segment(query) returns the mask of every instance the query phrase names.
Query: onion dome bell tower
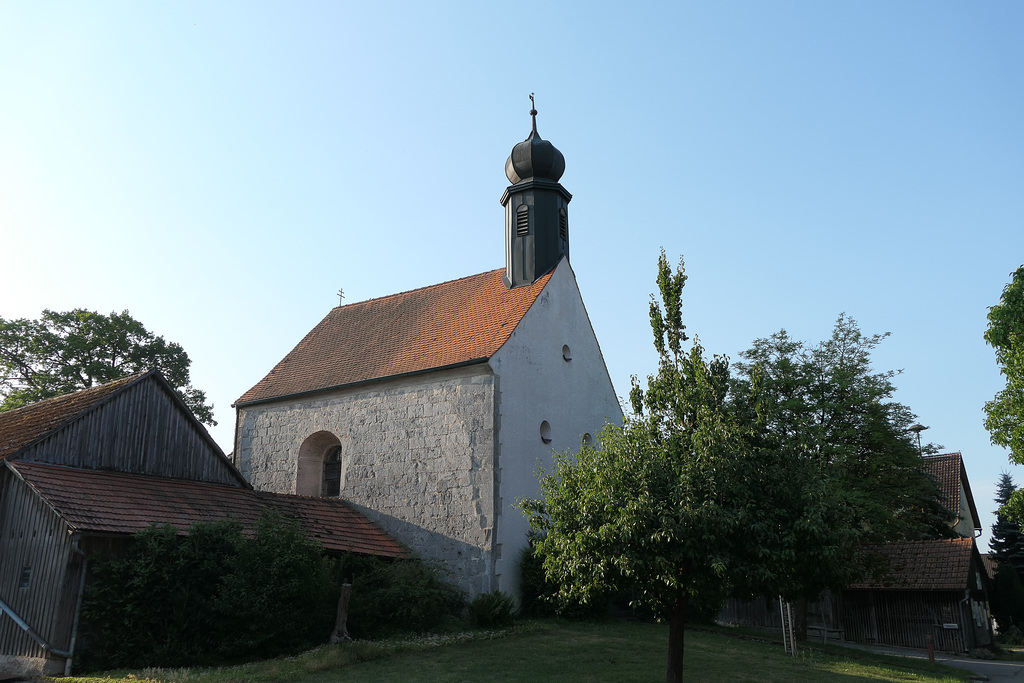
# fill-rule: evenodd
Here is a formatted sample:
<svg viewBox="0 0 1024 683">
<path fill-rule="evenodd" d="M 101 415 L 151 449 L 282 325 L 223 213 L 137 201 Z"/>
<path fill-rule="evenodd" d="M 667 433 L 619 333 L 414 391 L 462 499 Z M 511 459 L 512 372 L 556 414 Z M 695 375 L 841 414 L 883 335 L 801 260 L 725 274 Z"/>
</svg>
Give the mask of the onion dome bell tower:
<svg viewBox="0 0 1024 683">
<path fill-rule="evenodd" d="M 536 122 L 537 110 L 531 107 L 532 129 L 526 140 L 515 145 L 505 165 L 506 176 L 512 184 L 502 194 L 501 203 L 505 209 L 506 272 L 503 278 L 508 289 L 531 284 L 554 268 L 564 255 L 567 259 L 569 254 L 567 206 L 572 196 L 558 182 L 565 169 L 564 155 L 550 143 L 539 136 Z M 530 94 L 531 104 L 535 98 Z"/>
</svg>

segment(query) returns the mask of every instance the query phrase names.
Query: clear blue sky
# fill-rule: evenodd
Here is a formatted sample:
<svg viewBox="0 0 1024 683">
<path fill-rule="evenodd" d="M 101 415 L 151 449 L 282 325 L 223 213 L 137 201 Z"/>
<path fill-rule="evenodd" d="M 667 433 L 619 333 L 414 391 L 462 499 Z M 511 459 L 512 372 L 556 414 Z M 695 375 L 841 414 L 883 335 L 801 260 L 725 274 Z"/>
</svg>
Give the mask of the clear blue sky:
<svg viewBox="0 0 1024 683">
<path fill-rule="evenodd" d="M 855 318 L 864 332 L 892 332 L 875 357 L 878 369 L 902 369 L 897 397 L 919 414 L 927 439 L 963 453 L 988 537 L 995 480 L 1004 468 L 1024 480 L 982 428 L 982 406 L 1003 384 L 983 336 L 987 312 L 1024 255 L 1024 2 L 901 2 L 501 3 L 9 2 L 0 6 L 0 316 L 37 317 L 42 309 L 128 310 L 152 330 L 182 344 L 193 360 L 193 380 L 215 402 L 215 438 L 230 451 L 234 400 L 265 374 L 336 302 L 339 287 L 351 303 L 502 266 L 504 162 L 512 146 L 529 133 L 529 92 L 536 92 L 540 132 L 566 155 L 564 185 L 571 193 L 572 262 L 618 394 L 627 395 L 630 374 L 646 375 L 656 367 L 646 311 L 659 246 L 687 261 L 684 320 L 710 352 L 732 355 L 782 327 L 801 340 L 823 340 L 841 311 Z"/>
</svg>

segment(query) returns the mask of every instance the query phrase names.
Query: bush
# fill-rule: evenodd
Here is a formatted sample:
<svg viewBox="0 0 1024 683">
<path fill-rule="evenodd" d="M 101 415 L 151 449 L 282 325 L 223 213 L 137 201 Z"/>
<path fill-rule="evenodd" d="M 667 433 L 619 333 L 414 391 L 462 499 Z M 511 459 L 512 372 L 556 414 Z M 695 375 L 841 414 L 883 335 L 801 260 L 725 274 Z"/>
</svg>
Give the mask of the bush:
<svg viewBox="0 0 1024 683">
<path fill-rule="evenodd" d="M 482 628 L 503 627 L 511 624 L 514 616 L 515 600 L 514 596 L 502 591 L 495 591 L 490 593 L 480 594 L 470 602 L 468 610 L 471 622 L 475 627 Z"/>
<path fill-rule="evenodd" d="M 90 579 L 83 602 L 80 646 L 76 664 L 84 670 L 154 666 L 184 666 L 294 652 L 327 639 L 332 624 L 337 594 L 330 561 L 288 520 L 273 512 L 260 517 L 253 538 L 246 538 L 240 525 L 231 521 L 193 525 L 185 537 L 172 527 L 152 527 L 136 535 L 123 556 L 90 558 Z"/>
<path fill-rule="evenodd" d="M 993 584 L 993 591 L 990 597 L 992 613 L 997 622 L 1001 634 L 1015 625 L 1019 628 L 1024 625 L 1024 589 L 1016 570 L 1009 562 L 1002 562 L 998 564 Z"/>
<path fill-rule="evenodd" d="M 1015 625 L 1010 624 L 1008 627 L 1000 629 L 997 639 L 1000 644 L 1014 647 L 1018 647 L 1024 645 L 1024 633 Z"/>
<path fill-rule="evenodd" d="M 241 544 L 214 602 L 214 610 L 227 630 L 221 635 L 219 653 L 226 658 L 247 658 L 255 653 L 263 657 L 299 651 L 308 646 L 326 641 L 333 626 L 338 594 L 331 561 L 324 557 L 319 546 L 307 538 L 294 522 L 277 513 L 265 513 L 259 520 L 254 537 Z"/>
<path fill-rule="evenodd" d="M 457 621 L 465 606 L 464 595 L 460 590 L 442 580 L 439 570 L 432 565 L 416 559 L 390 562 L 363 563 L 352 579 L 352 595 L 349 607 L 348 629 L 354 638 L 379 638 L 403 632 L 430 632 Z"/>
</svg>

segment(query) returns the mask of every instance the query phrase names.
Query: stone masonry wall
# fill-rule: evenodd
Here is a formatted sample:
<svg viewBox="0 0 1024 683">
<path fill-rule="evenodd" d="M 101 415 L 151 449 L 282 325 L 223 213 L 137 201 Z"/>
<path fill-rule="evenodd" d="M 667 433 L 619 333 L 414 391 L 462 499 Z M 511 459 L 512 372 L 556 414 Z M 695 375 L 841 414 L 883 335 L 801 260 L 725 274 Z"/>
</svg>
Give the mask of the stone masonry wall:
<svg viewBox="0 0 1024 683">
<path fill-rule="evenodd" d="M 423 558 L 443 562 L 453 581 L 474 595 L 492 590 L 494 517 L 494 376 L 486 364 L 375 384 L 297 400 L 240 408 L 236 449 L 239 468 L 256 489 L 295 494 L 299 449 L 309 437 L 329 431 L 342 445 L 342 496 Z"/>
</svg>

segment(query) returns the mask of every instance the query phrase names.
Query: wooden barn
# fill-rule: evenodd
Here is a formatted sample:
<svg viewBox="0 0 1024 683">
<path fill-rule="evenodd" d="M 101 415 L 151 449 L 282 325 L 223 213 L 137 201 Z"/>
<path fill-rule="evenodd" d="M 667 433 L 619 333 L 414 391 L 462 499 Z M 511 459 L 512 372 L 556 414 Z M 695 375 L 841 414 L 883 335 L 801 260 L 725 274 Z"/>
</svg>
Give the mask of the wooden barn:
<svg viewBox="0 0 1024 683">
<path fill-rule="evenodd" d="M 889 568 L 884 578 L 860 583 L 842 591 L 838 608 L 845 638 L 857 642 L 874 643 L 913 648 L 925 648 L 929 634 L 937 651 L 964 652 L 991 644 L 993 640 L 987 597 L 989 580 L 973 537 L 883 544 L 870 549 L 886 558 Z"/>
<path fill-rule="evenodd" d="M 888 571 L 880 578 L 852 586 L 837 593 L 827 593 L 807 606 L 808 637 L 925 649 L 927 636 L 931 635 L 935 648 L 941 651 L 962 652 L 991 644 L 993 640 L 988 604 L 990 582 L 974 539 L 982 528 L 961 452 L 924 456 L 925 469 L 935 479 L 943 503 L 952 514 L 951 530 L 959 538 L 896 542 L 865 548 L 880 555 L 888 562 Z M 718 617 L 721 622 L 768 628 L 781 628 L 778 599 L 759 599 L 750 602 L 728 601 Z"/>
<path fill-rule="evenodd" d="M 232 518 L 249 526 L 264 508 L 273 508 L 294 519 L 330 553 L 353 552 L 394 558 L 407 554 L 405 548 L 343 501 L 254 492 L 160 374 L 153 371 L 64 396 L 53 398 L 12 411 L 0 412 L 0 672 L 27 674 L 69 673 L 74 652 L 78 617 L 87 574 L 87 556 L 93 551 L 111 551 L 151 524 L 172 525 L 185 531 L 192 523 Z"/>
</svg>

